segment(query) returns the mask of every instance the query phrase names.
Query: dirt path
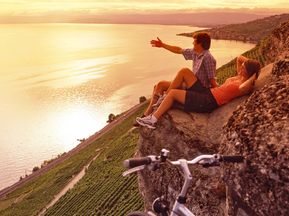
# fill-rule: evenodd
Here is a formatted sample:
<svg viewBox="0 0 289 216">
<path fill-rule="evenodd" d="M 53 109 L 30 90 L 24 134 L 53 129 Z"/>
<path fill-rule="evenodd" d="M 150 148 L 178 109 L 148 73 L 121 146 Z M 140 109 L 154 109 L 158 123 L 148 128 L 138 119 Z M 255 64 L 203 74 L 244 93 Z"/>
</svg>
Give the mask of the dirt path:
<svg viewBox="0 0 289 216">
<path fill-rule="evenodd" d="M 116 120 L 110 123 L 90 137 L 65 154 L 55 159 L 51 162 L 45 166 L 38 170 L 34 172 L 20 181 L 17 182 L 10 186 L 5 188 L 0 191 L 0 200 L 6 197 L 7 194 L 21 187 L 25 184 L 45 173 L 56 166 L 72 156 L 78 153 L 78 152 L 86 147 L 103 135 L 108 132 L 116 126 L 118 125 L 138 110 L 145 102 L 135 106 L 121 114 Z"/>
<path fill-rule="evenodd" d="M 97 149 L 96 152 L 98 152 L 97 155 L 86 165 L 85 165 L 79 173 L 71 179 L 69 183 L 56 195 L 55 195 L 53 200 L 44 208 L 41 211 L 38 215 L 39 216 L 40 216 L 44 215 L 46 211 L 56 203 L 62 196 L 66 194 L 67 191 L 73 188 L 78 181 L 82 179 L 85 174 L 86 170 L 90 165 L 100 154 L 99 150 L 100 151 L 102 149 Z"/>
</svg>

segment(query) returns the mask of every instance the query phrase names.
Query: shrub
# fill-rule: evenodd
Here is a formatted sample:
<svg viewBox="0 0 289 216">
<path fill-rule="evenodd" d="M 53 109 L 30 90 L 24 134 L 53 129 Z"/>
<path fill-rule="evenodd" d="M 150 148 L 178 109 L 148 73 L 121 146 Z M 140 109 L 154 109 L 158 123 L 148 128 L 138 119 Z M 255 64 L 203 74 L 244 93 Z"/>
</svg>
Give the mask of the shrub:
<svg viewBox="0 0 289 216">
<path fill-rule="evenodd" d="M 147 100 L 145 96 L 141 96 L 139 99 L 139 103 L 142 103 L 146 101 Z"/>
<path fill-rule="evenodd" d="M 38 166 L 35 166 L 32 171 L 33 172 L 35 172 L 40 169 L 39 168 Z"/>
<path fill-rule="evenodd" d="M 115 120 L 116 116 L 115 115 L 111 113 L 112 114 L 109 114 L 107 122 L 109 123 Z"/>
</svg>

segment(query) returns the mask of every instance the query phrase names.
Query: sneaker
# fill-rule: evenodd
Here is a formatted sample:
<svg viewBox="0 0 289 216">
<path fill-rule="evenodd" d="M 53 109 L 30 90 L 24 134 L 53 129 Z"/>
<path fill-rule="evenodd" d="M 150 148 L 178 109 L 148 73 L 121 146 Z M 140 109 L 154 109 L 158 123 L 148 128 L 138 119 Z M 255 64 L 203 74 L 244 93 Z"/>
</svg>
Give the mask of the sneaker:
<svg viewBox="0 0 289 216">
<path fill-rule="evenodd" d="M 140 125 L 145 126 L 149 128 L 154 129 L 156 128 L 155 123 L 154 124 L 151 118 L 151 116 L 146 116 L 148 117 L 141 118 L 137 117 L 139 118 L 136 118 L 136 122 Z"/>
<path fill-rule="evenodd" d="M 152 105 L 153 108 L 157 108 L 162 102 L 164 99 L 166 95 L 167 94 L 164 94 L 160 96 L 155 104 Z"/>
<path fill-rule="evenodd" d="M 133 124 L 134 127 L 139 127 L 140 126 L 138 122 L 135 121 Z M 142 118 L 147 117 L 143 114 L 140 118 Z M 139 118 L 139 117 L 138 116 L 138 118 Z"/>
</svg>

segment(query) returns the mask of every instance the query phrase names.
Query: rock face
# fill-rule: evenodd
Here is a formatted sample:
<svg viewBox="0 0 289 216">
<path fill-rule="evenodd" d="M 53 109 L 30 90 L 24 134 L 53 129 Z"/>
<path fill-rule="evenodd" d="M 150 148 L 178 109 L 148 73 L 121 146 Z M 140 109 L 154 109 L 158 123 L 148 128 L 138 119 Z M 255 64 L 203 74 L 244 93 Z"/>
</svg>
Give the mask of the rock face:
<svg viewBox="0 0 289 216">
<path fill-rule="evenodd" d="M 248 95 L 234 100 L 228 104 L 221 107 L 209 114 L 192 113 L 188 113 L 175 109 L 171 110 L 160 119 L 156 130 L 152 130 L 142 127 L 140 129 L 139 156 L 155 154 L 159 154 L 162 148 L 170 149 L 170 159 L 175 160 L 181 158 L 191 159 L 201 154 L 219 153 L 219 149 L 223 149 L 224 144 L 221 141 L 222 128 L 228 121 L 238 106 L 248 99 Z M 195 183 L 188 193 L 187 206 L 191 207 L 192 211 L 197 215 L 225 215 L 228 210 L 226 206 L 226 186 L 222 178 L 221 168 L 204 168 L 199 166 L 195 166 L 190 168 Z M 164 171 L 166 175 L 162 177 L 162 171 L 158 172 L 146 171 L 141 172 L 139 176 L 139 184 L 145 200 L 146 208 L 149 210 L 154 199 L 167 193 L 168 201 L 172 204 L 181 188 L 182 178 L 177 168 L 173 167 L 167 167 Z M 262 71 L 255 87 L 259 89 L 270 81 L 270 73 L 272 69 L 272 65 L 267 65 Z M 165 185 L 168 185 L 168 193 L 166 190 Z M 163 178 L 163 182 L 159 181 Z"/>
<path fill-rule="evenodd" d="M 222 141 L 223 145 L 220 148 L 221 153 L 242 155 L 246 157 L 246 162 L 241 170 L 233 166 L 228 166 L 223 169 L 224 179 L 227 185 L 228 199 L 228 215 L 289 215 L 289 113 L 289 61 L 284 60 L 276 63 L 272 72 L 274 75 L 271 81 L 261 89 L 253 93 L 232 115 L 225 126 L 223 132 Z"/>
<path fill-rule="evenodd" d="M 262 48 L 262 54 L 267 58 L 266 62 L 269 63 L 275 62 L 276 60 L 287 59 L 289 58 L 289 21 L 282 23 L 280 26 L 273 30 L 272 35 L 271 33 L 270 37 L 266 38 L 266 43 Z"/>
<path fill-rule="evenodd" d="M 220 138 L 219 132 L 225 122 L 226 122 L 230 115 L 228 110 L 234 110 L 239 102 L 245 98 L 233 102 L 229 107 L 223 107 L 211 114 L 207 114 L 185 113 L 179 110 L 171 110 L 158 122 L 158 126 L 156 130 L 152 130 L 145 128 L 140 129 L 141 138 L 139 144 L 139 154 L 144 155 L 159 154 L 162 148 L 170 149 L 170 159 L 175 160 L 181 158 L 191 159 L 198 155 L 208 153 L 215 153 L 218 151 Z M 200 167 L 190 167 L 194 181 L 194 186 L 190 189 L 187 201 L 187 206 L 192 206 L 193 212 L 199 215 L 216 215 L 223 214 L 225 205 L 225 198 L 224 185 L 219 185 L 221 173 L 219 169 L 212 168 L 208 169 Z M 166 166 L 165 169 L 158 170 L 157 172 L 145 171 L 140 173 L 140 183 L 145 200 L 146 208 L 149 209 L 154 199 L 162 195 L 166 195 L 166 186 L 168 186 L 168 200 L 172 206 L 175 197 L 181 189 L 182 183 L 182 178 L 177 168 L 170 166 Z M 220 120 L 215 123 L 215 115 L 222 114 Z M 165 174 L 164 178 L 161 176 L 163 171 Z M 163 178 L 163 183 L 160 181 Z M 225 110 L 228 112 L 221 112 Z"/>
</svg>

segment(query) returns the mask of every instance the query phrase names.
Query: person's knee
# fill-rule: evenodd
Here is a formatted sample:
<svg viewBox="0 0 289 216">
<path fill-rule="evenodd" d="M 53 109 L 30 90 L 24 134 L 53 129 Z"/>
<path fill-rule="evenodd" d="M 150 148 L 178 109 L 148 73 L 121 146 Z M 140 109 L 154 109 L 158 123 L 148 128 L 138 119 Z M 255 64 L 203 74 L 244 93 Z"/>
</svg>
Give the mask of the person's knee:
<svg viewBox="0 0 289 216">
<path fill-rule="evenodd" d="M 181 71 L 186 72 L 192 72 L 191 69 L 187 68 L 187 67 L 183 68 L 182 67 Z"/>
<path fill-rule="evenodd" d="M 156 88 L 154 89 L 159 90 L 163 90 L 165 86 L 165 81 L 161 81 L 156 84 Z"/>
<path fill-rule="evenodd" d="M 181 76 L 185 76 L 185 74 L 190 73 L 191 73 L 191 70 L 188 68 L 183 68 L 177 73 Z"/>
</svg>

